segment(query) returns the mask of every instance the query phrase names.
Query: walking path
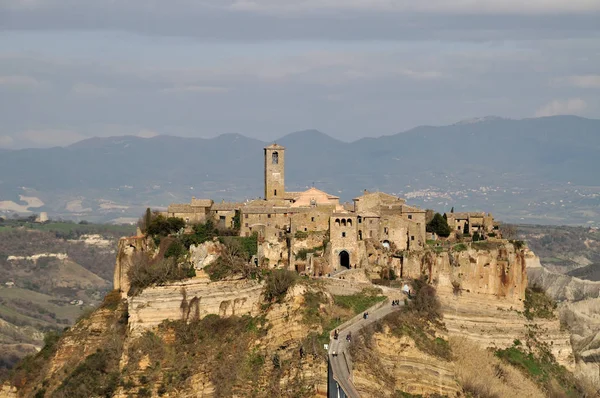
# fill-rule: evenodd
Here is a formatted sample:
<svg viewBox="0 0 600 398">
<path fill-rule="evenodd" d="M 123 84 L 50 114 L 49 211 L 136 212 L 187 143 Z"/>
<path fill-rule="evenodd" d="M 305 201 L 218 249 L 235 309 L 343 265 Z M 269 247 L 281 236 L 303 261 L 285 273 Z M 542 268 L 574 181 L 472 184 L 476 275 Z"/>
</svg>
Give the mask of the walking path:
<svg viewBox="0 0 600 398">
<path fill-rule="evenodd" d="M 349 332 L 354 338 L 358 337 L 358 332 L 366 326 L 384 317 L 390 313 L 399 309 L 404 305 L 404 301 L 400 299 L 400 305 L 396 306 L 392 306 L 390 300 L 386 300 L 375 305 L 366 310 L 369 314 L 368 318 L 364 319 L 362 314 L 341 325 L 338 329 L 339 336 L 337 340 L 331 335 L 328 354 L 334 378 L 348 398 L 359 398 L 360 396 L 352 381 L 352 368 L 351 359 L 348 352 L 349 343 L 345 340 Z M 335 351 L 336 356 L 332 356 Z"/>
</svg>

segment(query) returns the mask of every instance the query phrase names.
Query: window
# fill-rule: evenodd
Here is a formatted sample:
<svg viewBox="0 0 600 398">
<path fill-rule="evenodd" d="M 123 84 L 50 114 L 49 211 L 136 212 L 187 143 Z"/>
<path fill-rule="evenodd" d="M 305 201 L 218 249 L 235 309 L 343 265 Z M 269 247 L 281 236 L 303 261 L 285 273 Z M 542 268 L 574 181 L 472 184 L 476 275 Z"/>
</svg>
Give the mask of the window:
<svg viewBox="0 0 600 398">
<path fill-rule="evenodd" d="M 278 164 L 278 152 L 273 152 L 272 155 L 272 164 Z"/>
<path fill-rule="evenodd" d="M 362 217 L 358 217 L 357 219 L 359 224 L 363 223 L 362 222 Z"/>
<path fill-rule="evenodd" d="M 340 219 L 336 219 L 335 222 L 338 227 L 340 226 Z"/>
<path fill-rule="evenodd" d="M 409 217 L 407 218 L 412 220 L 412 216 L 410 213 L 408 216 Z"/>
<path fill-rule="evenodd" d="M 389 232 L 388 227 L 384 227 L 384 233 L 387 234 L 388 234 L 388 230 Z"/>
<path fill-rule="evenodd" d="M 346 225 L 346 219 L 342 219 L 341 221 L 341 225 L 345 227 Z"/>
<path fill-rule="evenodd" d="M 224 216 L 220 216 L 219 219 L 223 221 L 227 220 L 226 219 L 226 217 Z"/>
<path fill-rule="evenodd" d="M 307 228 L 304 228 L 305 233 L 307 230 Z"/>
<path fill-rule="evenodd" d="M 461 230 L 461 226 L 459 224 L 457 227 L 457 230 L 461 231 L 459 230 Z"/>
<path fill-rule="evenodd" d="M 267 218 L 271 218 L 271 214 L 266 215 L 269 217 Z"/>
<path fill-rule="evenodd" d="M 274 196 L 277 196 L 277 190 L 274 190 Z"/>
<path fill-rule="evenodd" d="M 414 238 L 416 237 L 412 236 L 411 237 L 411 241 L 414 241 Z"/>
<path fill-rule="evenodd" d="M 315 221 L 315 217 L 311 217 L 311 222 L 314 222 Z"/>
<path fill-rule="evenodd" d="M 346 232 L 342 232 L 342 238 L 346 237 Z"/>
<path fill-rule="evenodd" d="M 371 231 L 373 230 L 369 231 L 369 237 L 371 237 L 372 239 L 373 235 L 373 231 Z"/>
<path fill-rule="evenodd" d="M 349 219 L 348 219 L 347 223 L 348 221 L 348 226 L 352 226 L 352 221 L 353 220 Z"/>
</svg>

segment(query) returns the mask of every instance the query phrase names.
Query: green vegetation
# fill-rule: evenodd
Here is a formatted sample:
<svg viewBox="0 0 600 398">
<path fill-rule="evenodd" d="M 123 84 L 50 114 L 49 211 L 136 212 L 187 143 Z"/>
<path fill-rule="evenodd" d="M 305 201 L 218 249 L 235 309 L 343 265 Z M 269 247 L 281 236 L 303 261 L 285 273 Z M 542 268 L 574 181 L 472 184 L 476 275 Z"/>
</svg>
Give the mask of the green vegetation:
<svg viewBox="0 0 600 398">
<path fill-rule="evenodd" d="M 128 276 L 130 283 L 130 288 L 128 295 L 133 296 L 139 294 L 143 289 L 152 285 L 162 285 L 166 283 L 181 280 L 195 276 L 195 271 L 193 267 L 188 265 L 178 264 L 174 257 L 150 260 L 144 255 L 140 255 L 135 258 L 132 265 L 128 271 Z"/>
<path fill-rule="evenodd" d="M 255 235 L 248 237 L 223 240 L 225 247 L 220 256 L 212 263 L 203 269 L 209 276 L 212 281 L 218 281 L 236 275 L 241 275 L 246 278 L 261 278 L 261 269 L 250 263 L 251 253 L 254 249 L 256 244 L 256 237 Z"/>
<path fill-rule="evenodd" d="M 361 292 L 350 295 L 338 295 L 334 296 L 334 303 L 340 307 L 350 309 L 356 314 L 364 312 L 365 310 L 379 302 L 384 301 L 386 297 L 381 295 L 381 291 L 378 289 L 366 289 Z"/>
<path fill-rule="evenodd" d="M 556 302 L 545 293 L 544 290 L 536 286 L 526 289 L 524 305 L 525 307 L 524 314 L 527 319 L 532 320 L 535 318 L 551 319 L 555 318 L 554 311 L 557 307 Z"/>
<path fill-rule="evenodd" d="M 258 249 L 258 234 L 253 234 L 247 237 L 231 236 L 221 237 L 220 241 L 227 246 L 239 246 L 240 253 L 248 262 L 252 256 L 257 255 Z"/>
<path fill-rule="evenodd" d="M 306 239 L 308 236 L 308 232 L 302 231 L 296 231 L 293 238 L 301 240 L 302 239 Z"/>
<path fill-rule="evenodd" d="M 118 387 L 120 378 L 119 366 L 120 354 L 120 350 L 113 348 L 101 349 L 85 358 L 85 360 L 76 367 L 74 371 L 65 378 L 59 388 L 54 392 L 53 397 L 108 397 L 112 397 Z"/>
<path fill-rule="evenodd" d="M 468 246 L 463 243 L 461 243 L 454 245 L 451 249 L 457 252 L 460 252 L 468 250 Z"/>
<path fill-rule="evenodd" d="M 527 344 L 533 348 L 528 351 L 516 340 L 514 346 L 494 352 L 496 356 L 516 367 L 542 387 L 548 394 L 548 396 L 563 396 L 575 398 L 584 396 L 584 389 L 577 381 L 573 375 L 563 366 L 557 363 L 547 344 L 543 344 L 534 339 Z"/>
<path fill-rule="evenodd" d="M 208 369 L 210 380 L 216 388 L 214 396 L 246 396 L 238 390 L 247 388 L 258 381 L 266 356 L 264 352 L 250 348 L 253 342 L 266 333 L 263 318 L 254 318 L 250 316 L 221 318 L 210 314 L 201 320 L 181 321 L 166 321 L 161 324 L 157 333 L 147 332 L 131 344 L 128 352 L 130 360 L 123 373 L 123 384 L 135 385 L 140 381 L 149 394 L 156 390 L 160 396 L 166 394 L 174 396 L 189 383 L 191 376 L 203 369 Z M 139 360 L 147 355 L 152 365 L 143 370 L 138 368 Z M 168 343 L 162 338 L 165 334 L 173 336 L 172 343 Z"/>
<path fill-rule="evenodd" d="M 58 343 L 62 334 L 63 333 L 54 331 L 52 332 L 48 332 L 44 337 L 44 346 L 37 354 L 24 357 L 12 371 L 11 370 L 10 379 L 12 384 L 17 387 L 23 387 L 28 381 L 37 377 L 40 375 L 44 365 L 56 352 L 58 347 Z"/>
<path fill-rule="evenodd" d="M 427 232 L 431 232 L 435 233 L 439 236 L 444 237 L 448 237 L 452 231 L 451 230 L 447 222 L 446 218 L 439 213 L 435 213 L 433 218 L 428 224 L 427 222 L 426 228 Z"/>
<path fill-rule="evenodd" d="M 159 214 L 154 214 L 150 222 L 146 227 L 146 234 L 153 236 L 168 236 L 168 235 L 179 231 L 185 227 L 185 222 L 182 218 L 171 217 L 167 218 Z"/>
<path fill-rule="evenodd" d="M 508 242 L 512 243 L 517 250 L 521 249 L 526 246 L 525 242 L 521 240 L 511 240 Z"/>
<path fill-rule="evenodd" d="M 492 250 L 500 248 L 503 244 L 502 242 L 494 242 L 486 240 L 482 240 L 482 241 L 473 242 L 472 245 L 473 248 L 479 250 Z"/>
<path fill-rule="evenodd" d="M 316 252 L 324 250 L 324 246 L 322 245 L 317 247 L 311 248 L 301 249 L 295 254 L 295 258 L 299 260 L 306 260 L 309 253 L 316 253 Z"/>
</svg>

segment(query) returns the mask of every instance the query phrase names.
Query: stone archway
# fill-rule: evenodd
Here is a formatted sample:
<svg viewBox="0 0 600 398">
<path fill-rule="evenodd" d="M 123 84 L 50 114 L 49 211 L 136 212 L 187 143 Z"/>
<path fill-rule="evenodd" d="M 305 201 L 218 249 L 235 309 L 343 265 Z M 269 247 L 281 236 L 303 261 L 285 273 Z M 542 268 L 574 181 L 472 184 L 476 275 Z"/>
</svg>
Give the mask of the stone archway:
<svg viewBox="0 0 600 398">
<path fill-rule="evenodd" d="M 340 266 L 345 268 L 350 269 L 350 257 L 349 253 L 345 250 L 342 250 L 339 254 L 339 264 Z"/>
</svg>

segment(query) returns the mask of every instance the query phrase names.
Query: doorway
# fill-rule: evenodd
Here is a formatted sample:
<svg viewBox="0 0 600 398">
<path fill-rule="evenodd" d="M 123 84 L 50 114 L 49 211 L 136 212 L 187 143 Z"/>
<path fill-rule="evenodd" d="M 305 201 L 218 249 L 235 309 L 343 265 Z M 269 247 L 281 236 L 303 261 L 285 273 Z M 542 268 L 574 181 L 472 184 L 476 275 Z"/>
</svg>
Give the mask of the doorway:
<svg viewBox="0 0 600 398">
<path fill-rule="evenodd" d="M 339 263 L 341 267 L 346 267 L 344 268 L 350 269 L 350 258 L 349 253 L 345 250 L 344 250 L 339 253 Z"/>
</svg>

